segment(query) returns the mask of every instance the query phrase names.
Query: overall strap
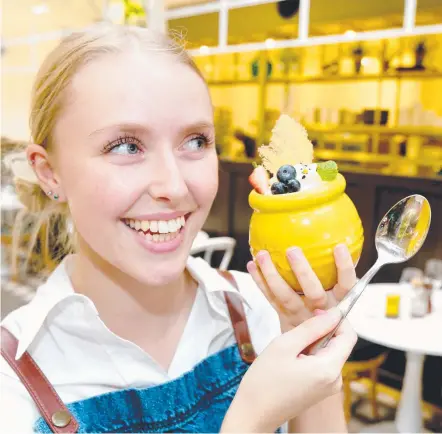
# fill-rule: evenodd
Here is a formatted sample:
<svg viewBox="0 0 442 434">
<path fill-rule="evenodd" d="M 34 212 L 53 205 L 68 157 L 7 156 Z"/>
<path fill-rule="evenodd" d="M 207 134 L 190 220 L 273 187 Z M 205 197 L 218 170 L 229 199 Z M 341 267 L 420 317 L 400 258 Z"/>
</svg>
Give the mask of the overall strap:
<svg viewBox="0 0 442 434">
<path fill-rule="evenodd" d="M 234 331 L 235 336 L 242 360 L 250 365 L 256 358 L 256 354 L 252 344 L 243 304 L 239 297 L 226 291 L 224 294 Z M 230 272 L 221 270 L 217 272 L 223 277 L 235 288 L 239 290 L 236 280 Z"/>
<path fill-rule="evenodd" d="M 19 360 L 15 360 L 15 356 L 17 352 L 18 342 L 14 335 L 8 330 L 1 325 L 1 354 L 15 372 L 30 394 L 38 408 L 41 415 L 54 433 L 75 433 L 78 429 L 78 423 L 63 403 L 54 389 L 27 351 L 25 352 Z"/>
</svg>

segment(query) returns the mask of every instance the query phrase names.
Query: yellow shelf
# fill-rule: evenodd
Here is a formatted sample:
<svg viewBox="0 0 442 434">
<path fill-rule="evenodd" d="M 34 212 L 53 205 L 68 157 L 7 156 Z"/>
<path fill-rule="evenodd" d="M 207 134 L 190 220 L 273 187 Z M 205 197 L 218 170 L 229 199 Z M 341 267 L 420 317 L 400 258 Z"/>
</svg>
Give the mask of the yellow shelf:
<svg viewBox="0 0 442 434">
<path fill-rule="evenodd" d="M 407 165 L 412 165 L 417 167 L 426 168 L 433 170 L 436 165 L 442 167 L 442 160 L 430 160 L 424 157 L 413 159 L 407 157 L 395 156 L 388 154 L 380 154 L 361 152 L 347 152 L 331 150 L 315 149 L 315 158 L 318 160 L 332 160 L 338 162 L 339 167 L 342 169 L 346 168 L 355 171 L 367 173 L 379 173 L 380 168 L 374 168 L 370 169 L 366 166 L 358 167 L 353 165 L 355 164 L 364 165 L 377 165 L 381 164 L 385 166 L 392 164 L 396 166 Z M 430 178 L 441 180 L 442 178 L 434 173 Z M 348 164 L 353 164 L 352 167 Z"/>
<path fill-rule="evenodd" d="M 226 86 L 245 85 L 258 85 L 259 83 L 258 79 L 250 80 L 252 79 L 238 79 L 236 80 L 208 80 L 208 85 L 211 86 Z"/>
<path fill-rule="evenodd" d="M 315 83 L 329 83 L 342 82 L 361 81 L 396 80 L 412 80 L 435 79 L 442 79 L 442 72 L 431 72 L 433 73 L 415 71 L 415 72 L 389 74 L 355 75 L 327 76 L 310 77 L 288 78 L 279 78 L 267 80 L 266 84 L 292 84 Z M 208 80 L 209 86 L 223 86 L 246 85 L 255 85 L 259 84 L 258 79 L 240 79 L 236 80 Z"/>
<path fill-rule="evenodd" d="M 374 125 L 335 125 L 314 124 L 304 125 L 309 132 L 330 133 L 357 133 L 361 134 L 365 133 L 370 134 L 376 133 L 381 134 L 393 134 L 427 136 L 435 136 L 442 137 L 442 128 L 422 126 L 401 126 L 393 127 Z"/>
</svg>

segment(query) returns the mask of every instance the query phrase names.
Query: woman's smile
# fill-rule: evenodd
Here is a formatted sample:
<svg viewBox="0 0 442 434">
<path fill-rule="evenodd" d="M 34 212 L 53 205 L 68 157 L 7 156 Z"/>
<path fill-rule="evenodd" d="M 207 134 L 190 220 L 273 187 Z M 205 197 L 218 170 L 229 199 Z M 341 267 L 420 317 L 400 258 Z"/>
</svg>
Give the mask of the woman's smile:
<svg viewBox="0 0 442 434">
<path fill-rule="evenodd" d="M 130 230 L 136 234 L 138 242 L 141 242 L 142 246 L 154 253 L 165 253 L 174 251 L 180 246 L 184 236 L 186 222 L 192 213 L 171 213 L 169 214 L 160 214 L 135 218 L 123 218 L 122 221 Z"/>
</svg>

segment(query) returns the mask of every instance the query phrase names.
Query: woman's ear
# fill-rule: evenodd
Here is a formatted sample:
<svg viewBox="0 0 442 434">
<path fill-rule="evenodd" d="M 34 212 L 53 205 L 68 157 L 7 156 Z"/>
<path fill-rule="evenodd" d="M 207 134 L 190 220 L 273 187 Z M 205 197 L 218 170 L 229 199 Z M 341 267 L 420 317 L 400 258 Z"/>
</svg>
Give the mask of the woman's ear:
<svg viewBox="0 0 442 434">
<path fill-rule="evenodd" d="M 48 196 L 58 201 L 64 201 L 64 196 L 62 190 L 61 181 L 55 172 L 46 149 L 40 145 L 34 144 L 30 144 L 27 148 L 26 152 L 29 163 L 32 167 L 38 179 L 40 186 Z"/>
</svg>

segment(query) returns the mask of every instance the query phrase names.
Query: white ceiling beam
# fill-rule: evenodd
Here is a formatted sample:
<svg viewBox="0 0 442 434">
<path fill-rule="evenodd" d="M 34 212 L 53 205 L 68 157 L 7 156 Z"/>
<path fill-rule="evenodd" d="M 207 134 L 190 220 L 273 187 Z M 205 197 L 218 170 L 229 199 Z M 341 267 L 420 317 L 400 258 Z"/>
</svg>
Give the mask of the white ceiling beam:
<svg viewBox="0 0 442 434">
<path fill-rule="evenodd" d="M 218 30 L 219 34 L 218 39 L 218 44 L 220 47 L 224 47 L 228 45 L 228 23 L 229 11 L 227 7 L 226 2 L 225 0 L 221 0 L 219 15 L 219 23 Z"/>
<path fill-rule="evenodd" d="M 226 5 L 227 10 L 231 10 L 240 8 L 253 6 L 265 4 L 270 3 L 275 3 L 280 0 L 216 0 L 211 2 L 188 6 L 170 9 L 166 13 L 167 19 L 174 19 L 207 14 L 208 13 L 219 12 L 221 9 L 221 1 Z"/>
<path fill-rule="evenodd" d="M 168 20 L 173 19 L 183 18 L 193 16 L 202 15 L 215 12 L 219 12 L 220 8 L 220 4 L 219 1 L 214 1 L 214 2 L 182 7 L 166 11 L 166 16 Z"/>
<path fill-rule="evenodd" d="M 309 19 L 310 11 L 310 0 L 300 0 L 298 28 L 298 38 L 302 40 L 308 38 L 309 34 L 309 25 L 310 17 Z"/>
<path fill-rule="evenodd" d="M 207 47 L 203 50 L 189 50 L 191 54 L 195 56 L 219 54 L 247 52 L 275 49 L 303 47 L 343 43 L 397 38 L 406 36 L 417 35 L 425 35 L 438 34 L 442 33 L 442 24 L 438 25 L 415 26 L 411 32 L 403 28 L 379 30 L 375 31 L 359 32 L 348 35 L 343 34 L 339 35 L 332 35 L 312 37 L 305 39 L 275 40 L 272 43 L 271 48 L 264 42 L 239 44 L 235 45 L 229 45 L 225 47 Z"/>
<path fill-rule="evenodd" d="M 166 33 L 167 29 L 167 21 L 165 11 L 165 4 L 164 0 L 143 0 L 143 6 L 146 14 L 147 22 L 147 28 L 157 31 L 161 33 Z"/>
<path fill-rule="evenodd" d="M 227 5 L 228 3 L 229 9 L 234 9 L 253 6 L 265 4 L 270 3 L 275 3 L 279 1 L 280 0 L 226 0 Z"/>
<path fill-rule="evenodd" d="M 417 0 L 405 0 L 404 11 L 403 26 L 407 31 L 411 31 L 414 28 L 415 24 L 416 14 Z"/>
</svg>

